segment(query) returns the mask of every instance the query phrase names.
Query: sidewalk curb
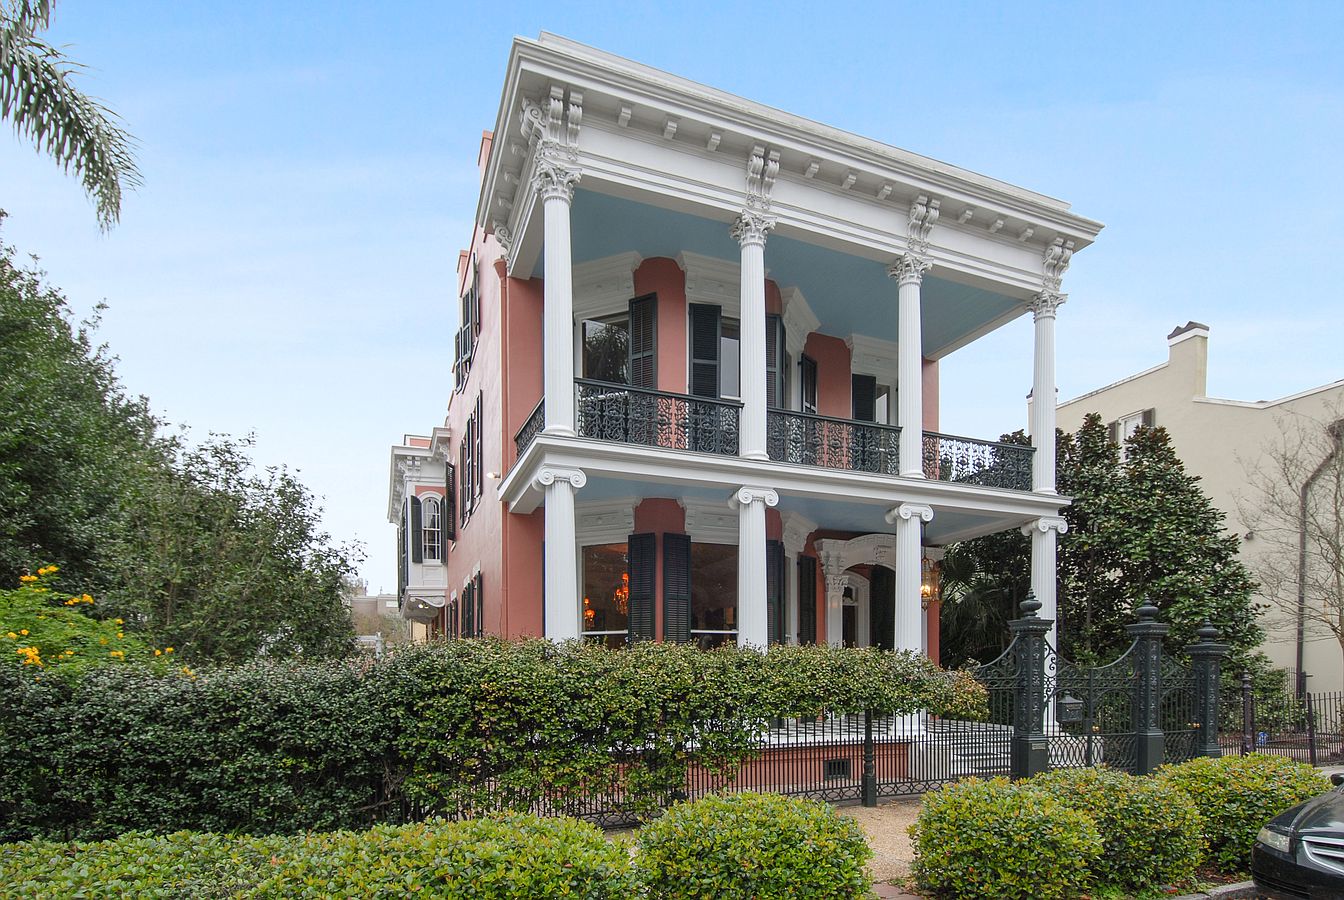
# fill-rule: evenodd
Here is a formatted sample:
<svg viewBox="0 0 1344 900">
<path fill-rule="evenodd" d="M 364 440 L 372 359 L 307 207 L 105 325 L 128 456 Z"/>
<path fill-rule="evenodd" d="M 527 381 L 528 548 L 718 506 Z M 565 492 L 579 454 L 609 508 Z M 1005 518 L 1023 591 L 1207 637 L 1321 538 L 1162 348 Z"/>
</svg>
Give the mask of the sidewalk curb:
<svg viewBox="0 0 1344 900">
<path fill-rule="evenodd" d="M 1171 899 L 1174 900 L 1204 900 L 1204 898 L 1213 898 L 1213 900 L 1253 900 L 1257 895 L 1255 886 L 1252 880 L 1238 883 L 1220 886 L 1205 892 L 1183 895 Z"/>
</svg>

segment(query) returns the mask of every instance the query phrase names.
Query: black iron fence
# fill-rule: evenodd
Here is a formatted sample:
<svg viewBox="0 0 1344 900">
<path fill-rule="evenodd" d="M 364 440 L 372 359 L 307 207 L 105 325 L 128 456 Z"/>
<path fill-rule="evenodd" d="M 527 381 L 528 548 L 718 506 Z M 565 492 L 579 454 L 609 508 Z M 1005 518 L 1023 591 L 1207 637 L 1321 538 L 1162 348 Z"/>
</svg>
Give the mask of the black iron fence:
<svg viewBox="0 0 1344 900">
<path fill-rule="evenodd" d="M 1296 691 L 1295 679 L 1289 678 L 1280 683 L 1255 682 L 1247 675 L 1243 675 L 1237 688 L 1226 692 L 1220 711 L 1220 745 L 1225 755 L 1257 753 L 1284 755 L 1313 765 L 1344 764 L 1344 693 L 1307 692 L 1300 694 Z"/>
<path fill-rule="evenodd" d="M 987 441 L 932 432 L 923 432 L 923 470 L 926 477 L 938 480 L 1025 491 L 1031 490 L 1033 448 L 1028 446 Z"/>
<path fill-rule="evenodd" d="M 543 430 L 545 423 L 545 408 L 544 399 L 539 402 L 515 436 L 516 455 L 520 458 L 536 436 Z"/>
</svg>

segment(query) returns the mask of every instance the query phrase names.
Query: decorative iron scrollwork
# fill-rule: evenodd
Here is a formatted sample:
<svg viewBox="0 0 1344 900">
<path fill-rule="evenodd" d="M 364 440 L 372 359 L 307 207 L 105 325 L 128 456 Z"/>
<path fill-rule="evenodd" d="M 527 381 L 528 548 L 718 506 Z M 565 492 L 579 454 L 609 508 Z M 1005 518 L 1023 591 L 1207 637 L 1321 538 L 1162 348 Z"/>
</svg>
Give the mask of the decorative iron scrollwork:
<svg viewBox="0 0 1344 900">
<path fill-rule="evenodd" d="M 582 437 L 615 442 L 723 455 L 737 455 L 741 404 L 730 401 L 676 394 L 584 379 L 576 381 L 577 434 Z"/>
<path fill-rule="evenodd" d="M 1031 491 L 1033 447 L 1021 445 L 986 441 L 925 431 L 923 438 L 923 469 L 926 477 L 938 480 L 1023 491 Z"/>
<path fill-rule="evenodd" d="M 769 410 L 767 422 L 767 452 L 771 460 L 796 464 L 888 475 L 899 475 L 899 427 L 875 423 L 835 418 L 783 410 Z"/>
</svg>

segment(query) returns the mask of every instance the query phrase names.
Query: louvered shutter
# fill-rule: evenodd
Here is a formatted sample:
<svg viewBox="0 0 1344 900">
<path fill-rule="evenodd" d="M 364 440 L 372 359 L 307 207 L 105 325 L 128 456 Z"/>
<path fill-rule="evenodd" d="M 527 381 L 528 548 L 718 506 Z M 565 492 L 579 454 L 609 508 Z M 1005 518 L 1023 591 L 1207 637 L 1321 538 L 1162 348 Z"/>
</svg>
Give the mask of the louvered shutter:
<svg viewBox="0 0 1344 900">
<path fill-rule="evenodd" d="M 470 508 L 469 487 L 469 422 L 468 424 L 468 434 L 464 436 L 459 446 L 459 469 L 461 474 L 458 480 L 458 498 L 457 509 L 461 525 L 465 527 Z"/>
<path fill-rule="evenodd" d="M 451 463 L 445 463 L 445 493 L 443 514 L 441 520 L 444 536 L 451 541 L 456 539 L 456 473 L 455 466 Z"/>
<path fill-rule="evenodd" d="M 767 315 L 766 322 L 767 405 L 771 408 L 783 408 L 788 404 L 785 389 L 785 363 L 786 347 L 785 332 L 782 317 L 778 315 Z"/>
<path fill-rule="evenodd" d="M 767 623 L 768 643 L 773 644 L 783 643 L 784 580 L 784 569 L 785 561 L 783 544 L 779 541 L 768 540 L 766 546 L 767 579 L 766 583 Z"/>
<path fill-rule="evenodd" d="M 483 405 L 482 396 L 478 394 L 473 417 L 474 424 L 475 450 L 473 460 L 475 481 L 474 486 L 474 498 L 479 498 L 483 493 L 483 475 L 484 471 L 483 450 Z"/>
<path fill-rule="evenodd" d="M 664 638 L 666 642 L 686 642 L 690 641 L 691 608 L 690 536 L 685 534 L 665 533 L 663 537 L 663 572 Z"/>
<path fill-rule="evenodd" d="M 875 407 L 876 381 L 874 376 L 854 374 L 852 378 L 852 419 L 871 422 L 875 420 Z"/>
<path fill-rule="evenodd" d="M 695 396 L 719 398 L 720 307 L 712 305 L 690 304 L 690 345 L 691 354 L 690 393 Z"/>
<path fill-rule="evenodd" d="M 404 602 L 405 590 L 408 584 L 408 545 L 407 522 L 409 514 L 407 501 L 403 499 L 397 531 L 398 549 L 398 598 Z"/>
<path fill-rule="evenodd" d="M 629 301 L 629 382 L 631 386 L 657 389 L 656 367 L 657 333 L 657 295 L 649 295 Z"/>
<path fill-rule="evenodd" d="M 461 630 L 463 637 L 472 637 L 475 631 L 474 616 L 475 608 L 472 595 L 472 586 L 469 582 L 463 589 L 461 599 L 461 615 L 462 619 Z"/>
<path fill-rule="evenodd" d="M 654 639 L 656 564 L 656 536 L 652 533 L 629 534 L 627 543 L 629 585 L 628 608 L 628 626 L 629 642 Z"/>
<path fill-rule="evenodd" d="M 416 497 L 410 497 L 410 533 L 409 540 L 411 551 L 411 562 L 418 563 L 423 563 L 422 514 L 421 501 Z"/>
<path fill-rule="evenodd" d="M 802 412 L 817 414 L 817 364 L 810 356 L 803 355 L 800 360 L 801 397 L 802 401 Z"/>
<path fill-rule="evenodd" d="M 816 586 L 817 574 L 816 569 L 817 561 L 814 557 L 800 556 L 797 561 L 799 588 L 799 608 L 798 639 L 800 644 L 811 645 L 817 643 L 816 614 L 816 605 L 817 597 Z"/>
<path fill-rule="evenodd" d="M 1143 410 L 1141 424 L 1145 427 L 1152 428 L 1155 424 L 1155 410 L 1151 408 Z"/>
<path fill-rule="evenodd" d="M 474 577 L 473 582 L 473 588 L 474 600 L 476 608 L 475 618 L 476 630 L 476 636 L 484 636 L 484 602 L 483 579 L 482 574 L 478 572 Z"/>
</svg>

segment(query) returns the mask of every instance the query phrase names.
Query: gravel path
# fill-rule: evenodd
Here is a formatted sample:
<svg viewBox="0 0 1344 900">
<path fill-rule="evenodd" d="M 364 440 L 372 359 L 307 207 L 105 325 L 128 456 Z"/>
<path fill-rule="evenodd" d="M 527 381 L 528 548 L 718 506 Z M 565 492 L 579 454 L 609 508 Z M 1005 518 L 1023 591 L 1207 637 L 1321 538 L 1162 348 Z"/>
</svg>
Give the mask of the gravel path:
<svg viewBox="0 0 1344 900">
<path fill-rule="evenodd" d="M 854 806 L 843 807 L 838 811 L 857 820 L 867 836 L 869 844 L 874 854 L 869 867 L 875 882 L 904 881 L 908 876 L 913 855 L 907 827 L 915 821 L 920 808 L 920 798 L 915 797 L 887 802 L 873 808 Z"/>
</svg>

